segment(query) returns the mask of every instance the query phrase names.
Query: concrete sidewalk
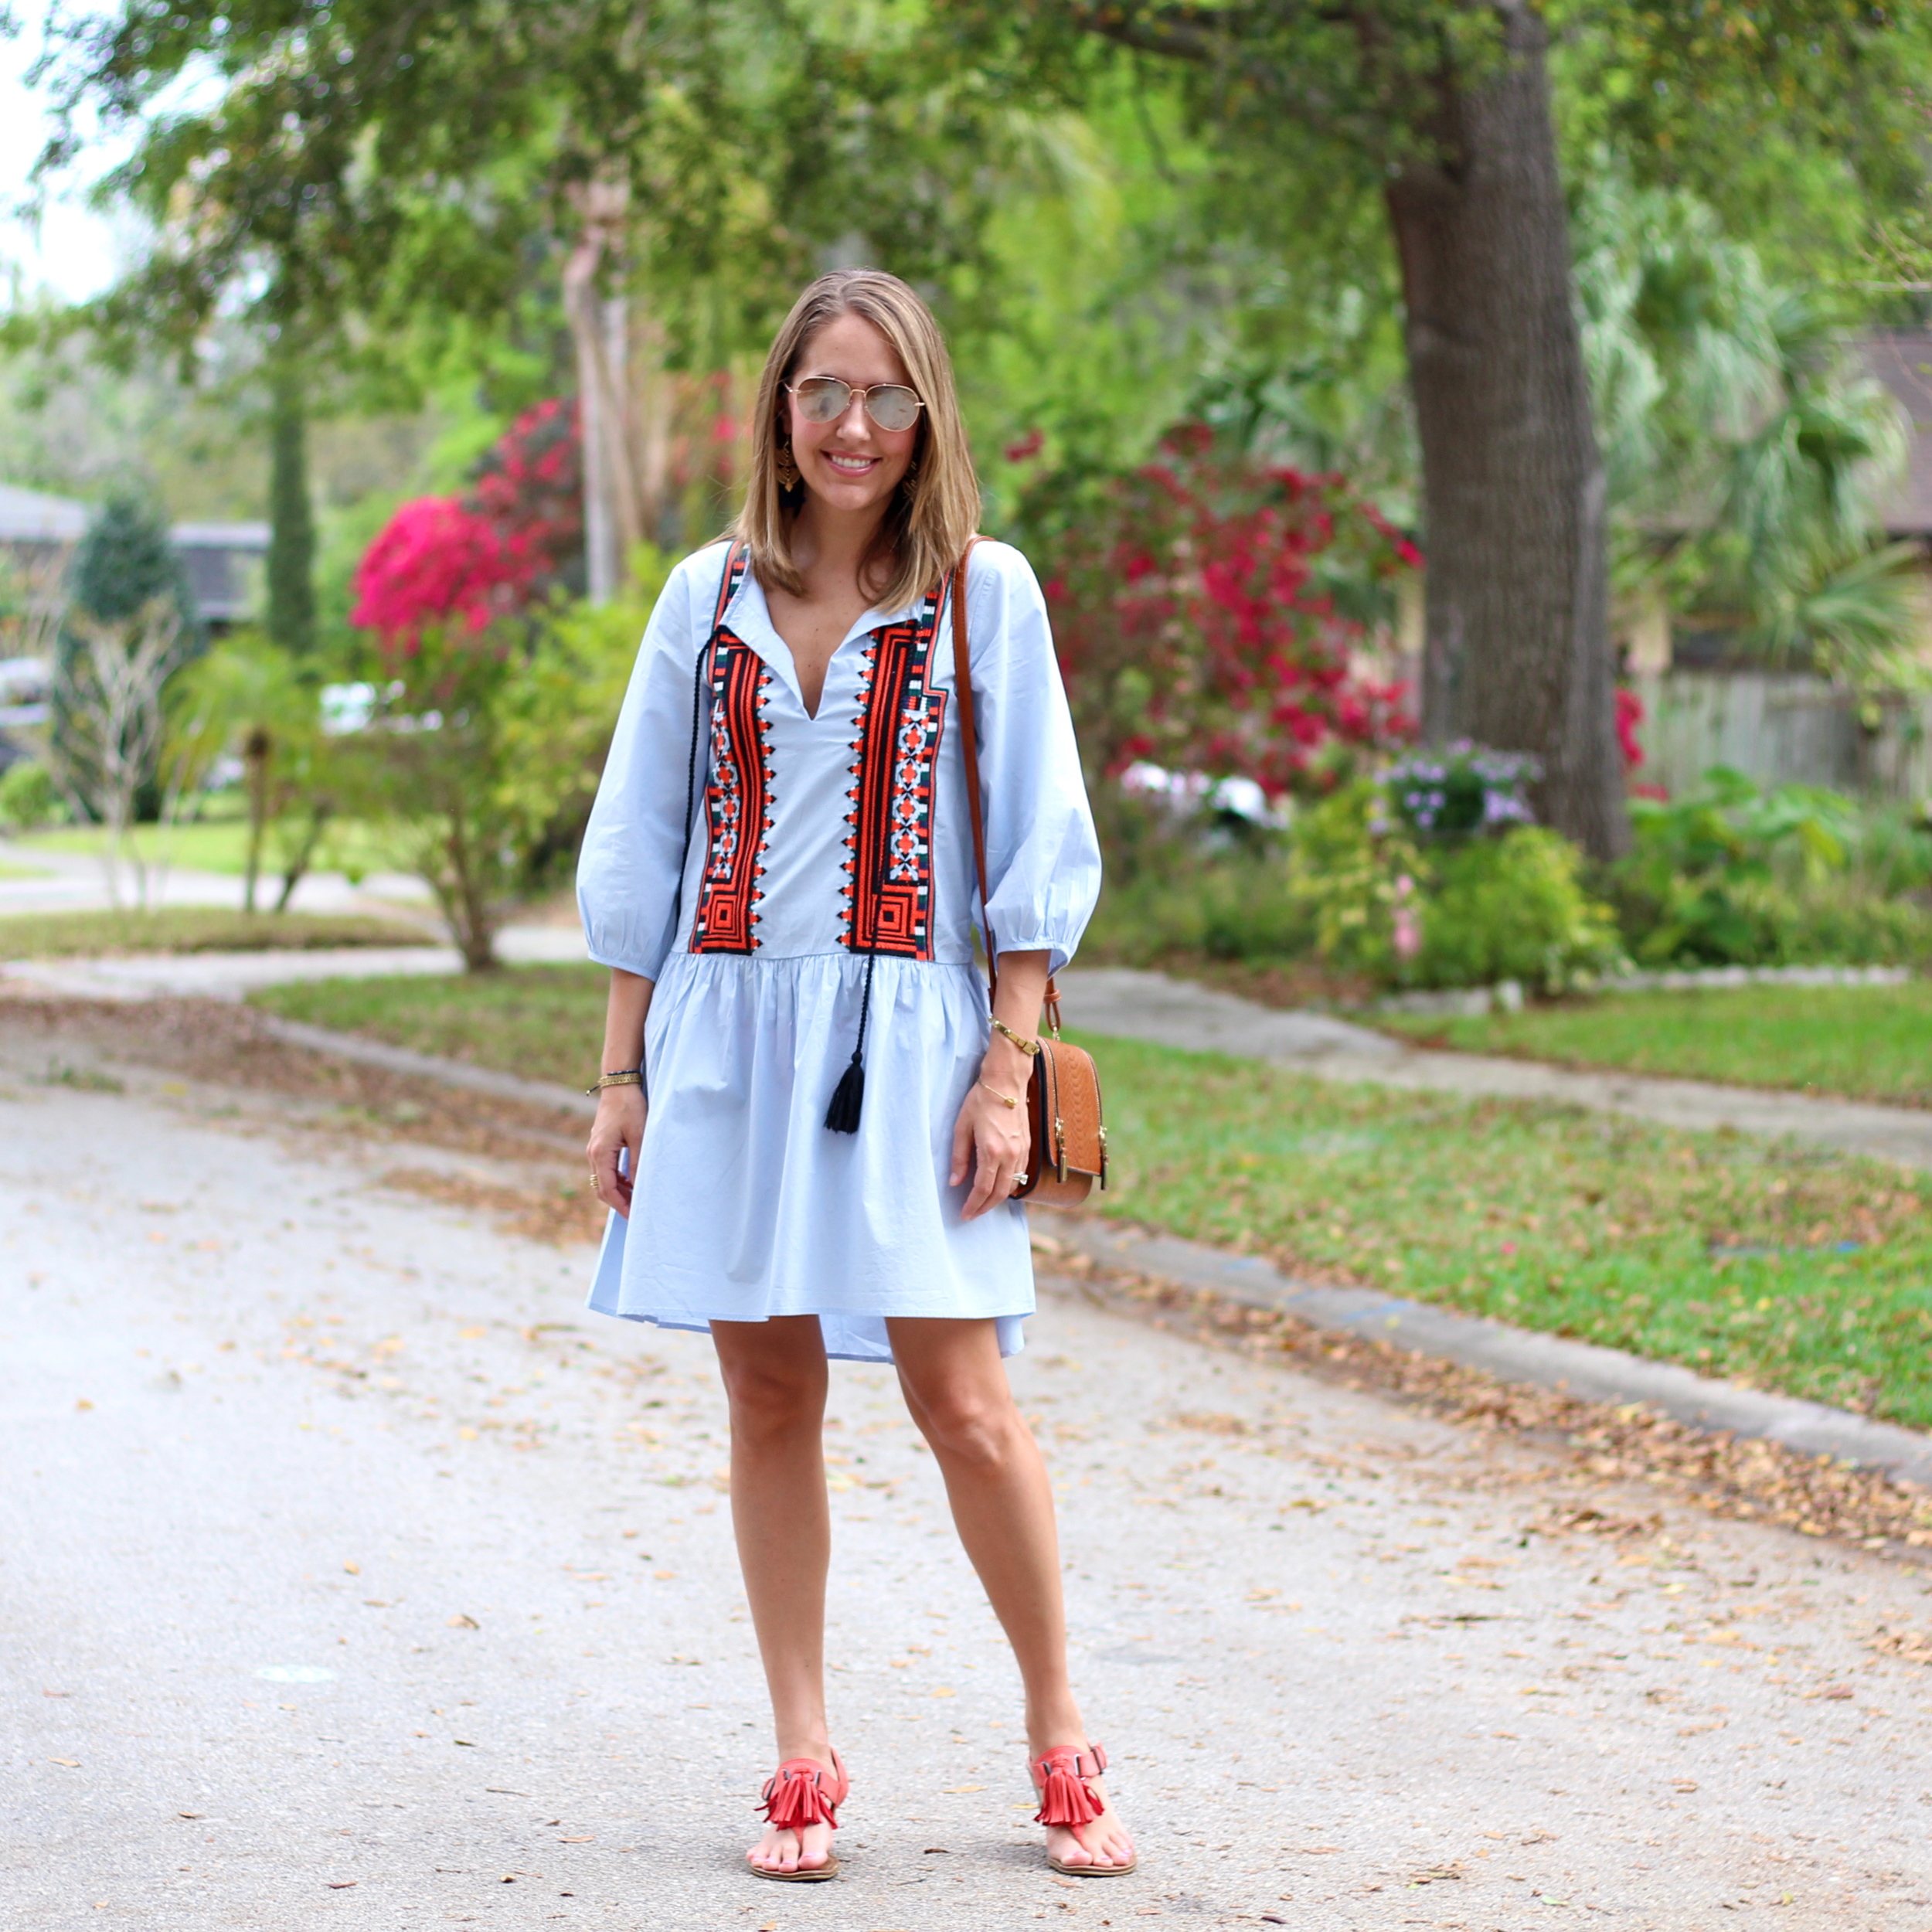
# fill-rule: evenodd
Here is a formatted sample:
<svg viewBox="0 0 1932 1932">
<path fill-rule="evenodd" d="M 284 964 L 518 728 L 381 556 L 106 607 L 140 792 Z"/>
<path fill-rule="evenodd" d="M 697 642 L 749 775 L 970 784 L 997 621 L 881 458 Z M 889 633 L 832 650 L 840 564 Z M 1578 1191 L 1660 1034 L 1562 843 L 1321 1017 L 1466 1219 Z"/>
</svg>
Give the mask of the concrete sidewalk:
<svg viewBox="0 0 1932 1932">
<path fill-rule="evenodd" d="M 1077 968 L 1061 977 L 1069 1029 L 1277 1061 L 1321 1079 L 1539 1100 L 1630 1115 L 1679 1128 L 1788 1137 L 1932 1170 L 1932 1111 L 1634 1074 L 1582 1072 L 1522 1060 L 1422 1049 L 1325 1015 L 1281 1011 L 1157 974 L 1118 968 Z"/>
<path fill-rule="evenodd" d="M 45 851 L 0 837 L 0 915 L 107 909 L 112 903 L 103 860 L 94 855 Z M 372 873 L 353 883 L 341 872 L 311 872 L 298 883 L 291 908 L 308 913 L 368 912 L 394 917 L 403 906 L 433 910 L 432 896 L 421 879 L 402 873 Z M 241 907 L 245 884 L 240 876 L 167 864 L 150 866 L 151 903 L 158 905 Z M 280 875 L 264 873 L 260 889 L 270 904 L 280 890 Z M 124 869 L 124 897 L 132 891 L 132 876 Z"/>
<path fill-rule="evenodd" d="M 130 1066 L 124 1095 L 32 1083 L 45 1053 L 19 1030 L 0 1033 L 0 1517 L 10 1640 L 0 1655 L 8 1835 L 0 1920 L 22 1931 L 417 1924 L 1018 1932 L 1046 1921 L 1522 1931 L 1567 1912 L 1650 1932 L 1710 1932 L 1719 1911 L 1765 1911 L 1802 1932 L 1923 1932 L 1932 1877 L 1920 1794 L 1932 1787 L 1932 1696 L 1909 1640 L 1928 1626 L 1923 1578 L 1859 1553 L 1692 1512 L 1377 1400 L 1111 1318 L 1050 1287 L 1013 1374 L 1060 1493 L 1077 1683 L 1143 1853 L 1139 1874 L 1083 1888 L 1044 1869 L 1024 1782 L 1015 1681 L 888 1371 L 837 1366 L 832 1406 L 834 1732 L 855 1777 L 835 1885 L 781 1893 L 739 1864 L 771 1751 L 729 1532 L 725 1415 L 705 1340 L 600 1321 L 580 1310 L 590 1255 L 504 1237 L 478 1210 L 434 1206 L 383 1184 L 400 1152 L 306 1128 L 270 1097 L 209 1091 Z"/>
<path fill-rule="evenodd" d="M 0 977 L 59 995 L 86 999 L 139 1000 L 160 996 L 200 997 L 236 1002 L 267 986 L 343 978 L 375 978 L 396 975 L 451 976 L 463 971 L 462 957 L 454 947 L 425 945 L 140 955 L 119 958 L 65 958 L 0 962 Z M 569 963 L 587 958 L 582 934 L 574 925 L 506 927 L 497 937 L 498 957 L 512 964 Z"/>
</svg>

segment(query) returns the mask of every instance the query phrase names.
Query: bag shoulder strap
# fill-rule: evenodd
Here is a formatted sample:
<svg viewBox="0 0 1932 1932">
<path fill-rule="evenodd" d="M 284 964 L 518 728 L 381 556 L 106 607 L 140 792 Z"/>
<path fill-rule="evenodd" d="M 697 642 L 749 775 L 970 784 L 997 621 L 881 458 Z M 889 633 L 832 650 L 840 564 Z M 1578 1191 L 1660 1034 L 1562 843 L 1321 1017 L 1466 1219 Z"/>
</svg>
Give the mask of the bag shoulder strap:
<svg viewBox="0 0 1932 1932">
<path fill-rule="evenodd" d="M 979 777 L 975 716 L 966 605 L 968 566 L 972 549 L 981 538 L 971 539 L 953 573 L 951 600 L 955 688 L 959 709 L 968 810 L 982 914 L 982 930 L 985 942 L 990 998 L 997 993 L 998 948 L 990 922 L 983 808 Z M 1050 975 L 1043 998 L 1049 1029 L 1056 1039 L 1060 1032 L 1060 995 Z"/>
</svg>

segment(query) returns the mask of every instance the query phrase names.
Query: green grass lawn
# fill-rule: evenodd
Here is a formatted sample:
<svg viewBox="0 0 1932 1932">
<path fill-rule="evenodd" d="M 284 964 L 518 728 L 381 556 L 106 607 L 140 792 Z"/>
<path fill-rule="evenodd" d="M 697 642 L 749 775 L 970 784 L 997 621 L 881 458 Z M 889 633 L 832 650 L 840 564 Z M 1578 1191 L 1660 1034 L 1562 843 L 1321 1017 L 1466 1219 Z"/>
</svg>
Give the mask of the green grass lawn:
<svg viewBox="0 0 1932 1932">
<path fill-rule="evenodd" d="M 1726 1134 L 1689 1134 L 1549 1105 L 1327 1084 L 1259 1063 L 1093 1038 L 1107 1094 L 1114 1177 L 1101 1211 L 1274 1257 L 1307 1277 L 1369 1282 L 1418 1298 L 1605 1343 L 1926 1427 L 1932 1420 L 1932 1182 L 1874 1162 Z M 594 966 L 522 968 L 477 979 L 337 981 L 273 989 L 256 997 L 274 1011 L 536 1077 L 587 1084 L 601 1035 L 605 973 Z"/>
<path fill-rule="evenodd" d="M 369 1036 L 396 1044 L 583 1089 L 595 1079 L 602 1042 L 608 970 L 588 964 L 521 966 L 459 979 L 407 978 L 331 980 L 266 988 L 252 996 L 253 1003 L 284 1017 Z"/>
<path fill-rule="evenodd" d="M 223 818 L 181 824 L 164 829 L 151 825 L 137 827 L 134 836 L 146 861 L 240 877 L 245 872 L 248 828 L 242 819 Z M 329 827 L 312 869 L 318 871 L 349 870 L 359 873 L 400 869 L 377 827 L 347 820 Z M 28 835 L 15 841 L 22 857 L 39 851 L 60 855 L 98 856 L 105 850 L 107 832 L 100 826 L 68 826 Z M 277 848 L 272 836 L 265 843 L 263 860 L 264 874 L 277 877 Z"/>
<path fill-rule="evenodd" d="M 1841 987 L 1755 986 L 1732 989 L 1626 994 L 1505 1014 L 1450 1019 L 1386 1015 L 1378 1022 L 1410 1038 L 1468 1051 L 1512 1054 L 1573 1066 L 1625 1070 L 1932 1107 L 1932 981 L 1917 980 L 1893 986 Z"/>
<path fill-rule="evenodd" d="M 358 915 L 247 914 L 221 907 L 172 906 L 145 913 L 94 910 L 0 916 L 0 959 L 183 952 L 301 950 L 351 946 L 393 946 L 432 943 L 418 925 Z"/>
</svg>

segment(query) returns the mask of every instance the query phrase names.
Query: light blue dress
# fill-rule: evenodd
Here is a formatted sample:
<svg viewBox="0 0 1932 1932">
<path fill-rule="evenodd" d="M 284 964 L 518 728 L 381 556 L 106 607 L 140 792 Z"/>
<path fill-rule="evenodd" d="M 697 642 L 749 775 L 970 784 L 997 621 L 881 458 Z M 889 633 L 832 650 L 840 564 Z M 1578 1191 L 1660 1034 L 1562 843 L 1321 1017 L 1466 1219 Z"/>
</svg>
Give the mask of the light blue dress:
<svg viewBox="0 0 1932 1932">
<path fill-rule="evenodd" d="M 630 1220 L 610 1216 L 589 1301 L 596 1311 L 680 1328 L 813 1313 L 832 1355 L 889 1360 L 886 1316 L 994 1318 L 1009 1354 L 1035 1302 L 1024 1209 L 1010 1203 L 967 1223 L 947 1178 L 954 1121 L 989 1041 L 987 987 L 972 956 L 978 910 L 946 599 L 865 614 L 832 658 L 816 717 L 806 713 L 792 660 L 753 573 L 727 587 L 722 543 L 680 563 L 652 612 L 582 848 L 577 895 L 591 957 L 655 981 L 645 1043 L 648 1111 Z M 1072 957 L 1098 894 L 1100 862 L 1043 596 L 1023 556 L 988 541 L 971 552 L 967 599 L 992 929 L 1001 951 L 1047 951 L 1056 971 Z M 858 1132 L 828 1131 L 824 1115 L 857 1039 L 869 957 L 875 955 Z M 697 760 L 691 838 L 683 840 L 695 691 L 709 684 L 709 730 Z"/>
</svg>

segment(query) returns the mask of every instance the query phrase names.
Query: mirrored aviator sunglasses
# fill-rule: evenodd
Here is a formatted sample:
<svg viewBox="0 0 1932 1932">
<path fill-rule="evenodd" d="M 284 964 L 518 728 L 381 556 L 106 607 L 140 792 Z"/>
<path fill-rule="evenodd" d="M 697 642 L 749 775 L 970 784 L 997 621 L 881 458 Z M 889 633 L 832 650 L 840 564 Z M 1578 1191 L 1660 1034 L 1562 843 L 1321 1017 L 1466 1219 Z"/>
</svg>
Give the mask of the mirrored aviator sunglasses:
<svg viewBox="0 0 1932 1932">
<path fill-rule="evenodd" d="M 924 404 L 913 389 L 904 385 L 884 384 L 858 390 L 835 376 L 813 376 L 788 386 L 804 417 L 815 423 L 828 423 L 842 418 L 855 396 L 861 400 L 869 418 L 879 429 L 889 432 L 903 432 L 913 427 Z"/>
</svg>

